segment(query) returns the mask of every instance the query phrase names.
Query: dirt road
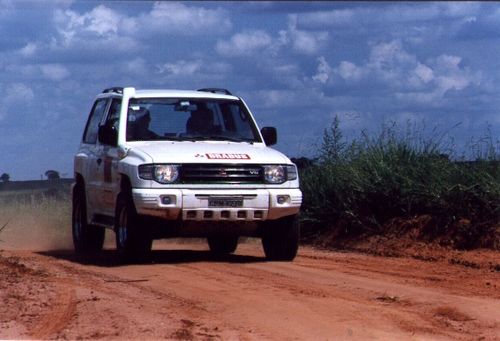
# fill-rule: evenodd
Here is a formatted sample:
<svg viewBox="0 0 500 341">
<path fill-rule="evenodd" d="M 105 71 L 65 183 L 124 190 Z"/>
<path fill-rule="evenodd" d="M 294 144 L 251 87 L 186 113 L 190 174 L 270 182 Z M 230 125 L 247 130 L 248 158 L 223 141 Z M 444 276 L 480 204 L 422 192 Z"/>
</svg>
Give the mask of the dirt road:
<svg viewBox="0 0 500 341">
<path fill-rule="evenodd" d="M 288 340 L 388 339 L 433 340 L 460 339 L 493 340 L 500 337 L 500 273 L 493 265 L 500 263 L 499 253 L 487 253 L 490 261 L 479 267 L 470 262 L 446 259 L 419 260 L 408 258 L 388 258 L 345 252 L 327 252 L 304 247 L 293 263 L 265 262 L 259 244 L 252 242 L 240 245 L 236 255 L 216 260 L 207 252 L 204 243 L 178 244 L 170 242 L 156 243 L 152 263 L 137 265 L 119 265 L 111 249 L 96 258 L 78 262 L 70 251 L 1 251 L 0 256 L 0 338 L 69 339 L 159 339 Z"/>
</svg>

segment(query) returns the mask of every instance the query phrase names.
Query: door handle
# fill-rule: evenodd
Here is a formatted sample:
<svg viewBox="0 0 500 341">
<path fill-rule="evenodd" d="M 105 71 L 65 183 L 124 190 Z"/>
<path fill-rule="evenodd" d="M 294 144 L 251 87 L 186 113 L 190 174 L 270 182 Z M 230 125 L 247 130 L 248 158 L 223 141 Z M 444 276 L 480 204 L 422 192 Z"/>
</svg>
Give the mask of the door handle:
<svg viewBox="0 0 500 341">
<path fill-rule="evenodd" d="M 102 161 L 101 157 L 100 159 L 99 157 L 96 161 L 99 166 L 101 165 Z"/>
</svg>

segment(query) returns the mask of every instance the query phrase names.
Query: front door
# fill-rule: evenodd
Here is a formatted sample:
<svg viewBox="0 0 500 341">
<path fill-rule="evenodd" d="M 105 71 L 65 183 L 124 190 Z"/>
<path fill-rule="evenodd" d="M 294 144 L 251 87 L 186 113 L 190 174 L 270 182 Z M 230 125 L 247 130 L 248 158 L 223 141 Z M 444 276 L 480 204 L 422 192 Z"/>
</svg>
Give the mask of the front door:
<svg viewBox="0 0 500 341">
<path fill-rule="evenodd" d="M 98 129 L 106 112 L 109 102 L 107 98 L 105 98 L 96 100 L 93 107 L 86 126 L 83 139 L 83 150 L 86 154 L 86 159 L 84 173 L 84 178 L 86 187 L 87 207 L 88 219 L 91 219 L 95 211 L 99 209 L 100 205 L 100 200 L 99 191 L 100 181 L 99 170 L 101 166 L 100 151 L 102 148 L 98 141 Z"/>
<path fill-rule="evenodd" d="M 115 203 L 116 197 L 119 191 L 120 181 L 118 171 L 118 160 L 119 162 L 118 149 L 116 146 L 116 140 L 112 145 L 99 142 L 100 146 L 98 153 L 98 158 L 100 161 L 100 165 L 98 170 L 100 205 L 100 213 L 109 216 L 114 216 L 115 210 Z M 112 98 L 106 119 L 104 123 L 107 127 L 114 127 L 115 130 L 118 131 L 120 109 L 121 107 L 121 98 Z"/>
</svg>

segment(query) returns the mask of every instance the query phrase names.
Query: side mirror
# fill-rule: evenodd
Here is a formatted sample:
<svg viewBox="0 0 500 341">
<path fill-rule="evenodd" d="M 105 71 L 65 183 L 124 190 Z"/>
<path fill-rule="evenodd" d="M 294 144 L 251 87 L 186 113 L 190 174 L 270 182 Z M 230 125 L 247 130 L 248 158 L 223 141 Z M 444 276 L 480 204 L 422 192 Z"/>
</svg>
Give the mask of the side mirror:
<svg viewBox="0 0 500 341">
<path fill-rule="evenodd" d="M 275 127 L 264 127 L 261 129 L 261 133 L 264 139 L 264 141 L 268 146 L 273 145 L 277 143 L 277 131 Z"/>
<path fill-rule="evenodd" d="M 118 138 L 118 134 L 116 129 L 112 126 L 102 125 L 103 126 L 99 126 L 98 133 L 98 139 L 100 143 L 116 147 L 117 146 Z"/>
</svg>

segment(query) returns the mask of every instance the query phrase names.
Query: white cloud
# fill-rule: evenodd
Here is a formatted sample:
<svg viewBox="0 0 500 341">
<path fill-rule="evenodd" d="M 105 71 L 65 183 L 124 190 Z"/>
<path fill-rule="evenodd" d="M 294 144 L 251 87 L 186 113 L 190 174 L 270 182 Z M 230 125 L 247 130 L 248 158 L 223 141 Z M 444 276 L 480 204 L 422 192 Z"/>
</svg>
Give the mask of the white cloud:
<svg viewBox="0 0 500 341">
<path fill-rule="evenodd" d="M 147 62 L 143 58 L 137 57 L 137 58 L 125 62 L 124 64 L 126 72 L 130 74 L 143 75 L 148 73 L 148 69 Z"/>
<path fill-rule="evenodd" d="M 472 73 L 468 68 L 459 66 L 463 58 L 458 56 L 448 55 L 441 55 L 436 59 L 435 63 L 438 74 L 436 78 L 436 82 L 438 86 L 438 90 L 440 94 L 443 94 L 450 90 L 462 90 L 471 85 L 480 85 L 480 75 Z"/>
<path fill-rule="evenodd" d="M 40 69 L 43 76 L 50 80 L 56 81 L 60 81 L 66 78 L 70 75 L 70 73 L 66 67 L 60 64 L 45 64 L 40 66 Z"/>
<path fill-rule="evenodd" d="M 419 79 L 425 83 L 427 83 L 433 80 L 434 78 L 434 73 L 432 69 L 424 64 L 418 63 L 418 64 L 414 71 L 416 75 Z"/>
<path fill-rule="evenodd" d="M 38 48 L 37 44 L 31 42 L 27 44 L 24 47 L 19 50 L 19 53 L 24 57 L 28 57 L 32 56 L 37 52 Z"/>
<path fill-rule="evenodd" d="M 97 33 L 98 35 L 115 34 L 118 32 L 118 26 L 124 21 L 120 15 L 114 11 L 102 5 L 100 5 L 92 10 L 92 11 L 85 15 L 87 23 L 86 30 Z"/>
<path fill-rule="evenodd" d="M 309 55 L 318 52 L 323 43 L 327 41 L 328 37 L 328 32 L 324 31 L 308 31 L 297 29 L 298 15 L 289 15 L 288 29 L 285 31 L 281 31 L 280 34 L 282 42 L 289 43 L 295 51 L 300 53 Z"/>
<path fill-rule="evenodd" d="M 408 76 L 409 70 L 413 70 L 417 65 L 417 60 L 415 56 L 410 54 L 404 50 L 401 41 L 396 40 L 389 42 L 384 42 L 377 44 L 372 44 L 368 59 L 364 65 L 359 66 L 352 62 L 348 61 L 341 61 L 333 71 L 346 81 L 359 81 L 365 78 L 375 78 L 382 81 L 387 82 L 394 86 L 408 83 Z"/>
<path fill-rule="evenodd" d="M 260 103 L 264 103 L 267 108 L 274 108 L 282 105 L 285 103 L 292 103 L 296 101 L 296 93 L 292 91 L 284 90 L 269 90 L 267 91 L 257 91 L 257 93 L 262 102 Z"/>
<path fill-rule="evenodd" d="M 56 10 L 54 13 L 54 20 L 57 30 L 62 37 L 65 44 L 71 43 L 75 38 L 82 37 L 86 37 L 89 35 L 96 37 L 107 38 L 115 36 L 119 33 L 129 34 L 136 31 L 136 22 L 134 18 L 129 18 L 103 5 L 99 5 L 90 11 L 80 14 L 72 10 Z"/>
<path fill-rule="evenodd" d="M 370 53 L 370 66 L 375 69 L 381 72 L 390 74 L 393 69 L 410 64 L 416 63 L 416 57 L 410 54 L 404 49 L 400 40 L 394 40 L 387 43 L 380 43 L 373 46 Z"/>
<path fill-rule="evenodd" d="M 224 9 L 208 9 L 198 6 L 190 6 L 183 3 L 165 2 L 158 2 L 153 4 L 151 10 L 134 15 L 128 15 L 103 5 L 99 5 L 87 12 L 79 12 L 69 9 L 63 10 L 59 9 L 55 10 L 53 18 L 59 37 L 55 38 L 54 46 L 60 46 L 67 47 L 73 44 L 93 42 L 93 46 L 100 45 L 95 41 L 106 41 L 108 48 L 123 41 L 130 43 L 143 39 L 145 34 L 149 35 L 158 33 L 184 35 L 211 34 L 225 32 L 232 28 L 231 20 Z"/>
<path fill-rule="evenodd" d="M 236 56 L 251 55 L 269 47 L 273 44 L 273 40 L 265 31 L 260 30 L 250 31 L 234 34 L 229 41 L 219 40 L 216 45 L 217 52 L 226 56 Z"/>
<path fill-rule="evenodd" d="M 200 59 L 196 59 L 194 60 L 181 60 L 173 62 L 164 63 L 156 66 L 156 72 L 159 74 L 164 75 L 169 79 L 179 81 L 183 84 L 187 81 L 187 84 L 198 83 L 202 84 L 208 82 L 220 81 L 225 78 L 231 69 L 230 65 L 220 62 L 210 62 Z"/>
<path fill-rule="evenodd" d="M 226 56 L 251 56 L 256 54 L 269 53 L 274 56 L 283 49 L 291 49 L 299 54 L 312 55 L 318 52 L 328 39 L 328 32 L 320 31 L 304 31 L 297 28 L 297 15 L 290 15 L 288 19 L 288 26 L 286 30 L 279 31 L 277 36 L 273 37 L 264 30 L 249 30 L 234 34 L 228 41 L 219 39 L 216 45 L 216 51 L 220 54 Z"/>
<path fill-rule="evenodd" d="M 166 63 L 157 67 L 159 73 L 163 73 L 173 75 L 192 75 L 197 72 L 199 72 L 202 66 L 201 60 L 191 61 L 181 60 L 174 63 Z"/>
<path fill-rule="evenodd" d="M 447 55 L 442 55 L 437 58 L 437 59 L 436 63 L 438 67 L 441 67 L 446 69 L 450 69 L 452 70 L 457 69 L 461 61 L 461 58 L 457 56 Z"/>
<path fill-rule="evenodd" d="M 447 2 L 442 3 L 410 4 L 397 3 L 387 6 L 381 8 L 377 5 L 369 6 L 360 6 L 356 8 L 348 9 L 340 9 L 303 13 L 299 14 L 299 22 L 302 27 L 337 27 L 341 28 L 347 25 L 362 25 L 366 27 L 383 23 L 396 23 L 425 22 L 430 20 L 455 19 L 460 19 L 472 16 L 479 12 L 481 5 L 473 2 Z"/>
<path fill-rule="evenodd" d="M 360 79 L 363 75 L 363 70 L 359 67 L 352 63 L 347 61 L 342 61 L 339 66 L 340 67 L 336 68 L 336 72 L 345 80 L 350 81 L 356 81 Z"/>
<path fill-rule="evenodd" d="M 377 84 L 376 91 L 380 91 L 383 87 L 399 100 L 406 102 L 412 102 L 429 105 L 433 107 L 441 105 L 448 91 L 461 91 L 470 86 L 478 86 L 481 82 L 481 74 L 472 72 L 469 68 L 461 66 L 462 58 L 458 56 L 445 54 L 439 56 L 434 59 L 430 58 L 425 64 L 419 61 L 416 55 L 409 53 L 404 47 L 400 39 L 371 45 L 368 58 L 364 64 L 357 65 L 349 61 L 342 61 L 332 71 L 346 81 L 356 81 L 358 85 L 368 89 L 372 88 L 373 84 Z"/>
<path fill-rule="evenodd" d="M 206 9 L 202 7 L 188 6 L 183 3 L 171 2 L 157 2 L 149 13 L 140 17 L 140 22 L 143 29 L 150 29 L 161 32 L 170 33 L 175 33 L 184 35 L 205 34 L 209 34 L 225 32 L 231 29 L 232 24 L 226 11 L 221 9 Z"/>
<path fill-rule="evenodd" d="M 312 23 L 316 26 L 325 26 L 323 27 L 334 26 L 347 25 L 352 23 L 354 17 L 358 11 L 350 9 L 341 9 L 337 10 L 323 11 L 318 11 L 309 13 L 299 14 L 298 17 L 300 23 L 307 25 Z"/>
<path fill-rule="evenodd" d="M 437 77 L 437 81 L 439 86 L 440 91 L 444 94 L 447 90 L 462 90 L 472 83 L 472 80 L 467 77 L 468 74 L 460 73 L 458 74 L 450 74 Z"/>
<path fill-rule="evenodd" d="M 15 83 L 11 85 L 6 89 L 6 95 L 4 101 L 8 103 L 15 102 L 20 102 L 18 101 L 27 102 L 34 100 L 34 93 L 32 89 L 28 86 L 22 83 Z"/>
<path fill-rule="evenodd" d="M 461 61 L 461 57 L 450 55 L 440 55 L 431 62 L 432 68 L 419 64 L 415 70 L 416 74 L 427 86 L 419 91 L 403 93 L 397 93 L 397 97 L 403 100 L 407 100 L 434 105 L 438 104 L 448 92 L 453 90 L 457 91 L 461 91 L 470 86 L 479 86 L 481 83 L 481 74 L 472 72 L 469 68 L 460 66 Z"/>
<path fill-rule="evenodd" d="M 329 79 L 332 70 L 330 66 L 327 62 L 325 58 L 322 56 L 318 58 L 318 62 L 317 73 L 311 78 L 315 81 L 325 84 Z"/>
</svg>

